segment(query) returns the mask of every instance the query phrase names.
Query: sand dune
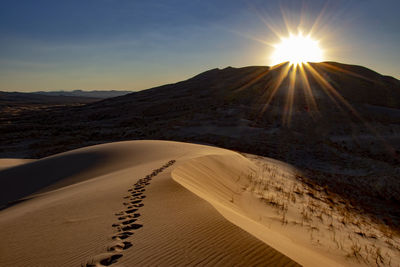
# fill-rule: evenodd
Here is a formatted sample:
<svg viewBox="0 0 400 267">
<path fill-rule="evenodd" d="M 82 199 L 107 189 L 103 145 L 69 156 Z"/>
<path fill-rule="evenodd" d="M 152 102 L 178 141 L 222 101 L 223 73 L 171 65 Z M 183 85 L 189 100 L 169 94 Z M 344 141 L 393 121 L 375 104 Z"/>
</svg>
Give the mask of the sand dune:
<svg viewBox="0 0 400 267">
<path fill-rule="evenodd" d="M 75 150 L 34 161 L 3 161 L 3 166 L 11 166 L 0 171 L 0 185 L 1 204 L 15 203 L 0 212 L 0 266 L 107 266 L 113 264 L 124 266 L 259 266 L 290 266 L 294 265 L 317 266 L 397 265 L 400 242 L 397 236 L 375 224 L 367 218 L 347 211 L 342 204 L 343 200 L 322 189 L 302 182 L 301 174 L 293 166 L 274 160 L 251 155 L 244 155 L 231 151 L 214 147 L 185 143 L 162 141 L 129 141 L 93 146 Z"/>
<path fill-rule="evenodd" d="M 101 145 L 75 150 L 0 171 L 2 203 L 24 197 L 28 200 L 0 211 L 0 266 L 100 266 L 115 263 L 125 266 L 217 265 L 296 265 L 295 262 L 228 221 L 207 202 L 188 191 L 171 179 L 170 171 L 190 159 L 210 155 L 237 155 L 231 151 L 205 146 L 172 142 L 150 141 L 136 141 Z M 30 186 L 36 186 L 35 190 L 41 192 L 31 195 Z"/>
</svg>

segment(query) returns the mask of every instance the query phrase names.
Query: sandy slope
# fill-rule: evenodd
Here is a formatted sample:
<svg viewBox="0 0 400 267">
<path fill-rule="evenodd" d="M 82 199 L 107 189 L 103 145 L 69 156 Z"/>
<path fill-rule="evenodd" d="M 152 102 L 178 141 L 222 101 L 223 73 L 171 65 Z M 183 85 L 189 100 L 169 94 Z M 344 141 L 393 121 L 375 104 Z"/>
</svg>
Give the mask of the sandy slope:
<svg viewBox="0 0 400 267">
<path fill-rule="evenodd" d="M 172 180 L 170 173 L 175 168 L 184 165 L 188 160 L 209 155 L 237 157 L 236 153 L 218 148 L 173 142 L 149 141 L 135 141 L 106 144 L 75 150 L 0 171 L 0 185 L 1 205 L 25 196 L 27 200 L 0 211 L 0 266 L 51 266 L 108 265 L 116 262 L 122 266 L 221 265 L 296 265 L 296 263 L 225 219 L 207 202 L 193 194 Z M 28 195 L 38 191 L 35 195 Z"/>
<path fill-rule="evenodd" d="M 115 263 L 124 266 L 163 266 L 202 265 L 215 266 L 276 266 L 301 264 L 307 266 L 398 266 L 400 262 L 400 239 L 396 234 L 376 224 L 365 216 L 352 213 L 350 204 L 322 188 L 304 183 L 300 172 L 290 165 L 274 160 L 251 155 L 243 155 L 220 148 L 184 143 L 160 141 L 133 141 L 106 144 L 79 149 L 0 170 L 0 204 L 4 205 L 23 197 L 22 201 L 0 212 L 0 266 L 107 266 Z"/>
</svg>

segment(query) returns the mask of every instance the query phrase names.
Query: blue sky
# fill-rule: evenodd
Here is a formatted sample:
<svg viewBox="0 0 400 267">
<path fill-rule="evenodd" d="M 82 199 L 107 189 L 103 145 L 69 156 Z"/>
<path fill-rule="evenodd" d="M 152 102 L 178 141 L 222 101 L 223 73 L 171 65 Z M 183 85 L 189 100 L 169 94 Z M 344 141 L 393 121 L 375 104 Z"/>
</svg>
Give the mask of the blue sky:
<svg viewBox="0 0 400 267">
<path fill-rule="evenodd" d="M 48 0 L 2 0 L 0 12 L 0 90 L 7 91 L 61 90 L 84 89 L 117 89 L 138 90 L 186 79 L 201 72 L 215 67 L 259 65 L 270 65 L 269 56 L 273 49 L 268 45 L 279 41 L 273 30 L 283 35 L 287 34 L 284 17 L 294 31 L 301 29 L 306 33 L 321 14 L 313 35 L 324 49 L 326 60 L 362 65 L 384 74 L 400 78 L 400 29 L 400 1 L 377 1 L 373 0 L 345 1 L 301 1 L 221 0 L 199 1 L 167 0 L 163 1 L 101 0 L 60 1 Z"/>
</svg>

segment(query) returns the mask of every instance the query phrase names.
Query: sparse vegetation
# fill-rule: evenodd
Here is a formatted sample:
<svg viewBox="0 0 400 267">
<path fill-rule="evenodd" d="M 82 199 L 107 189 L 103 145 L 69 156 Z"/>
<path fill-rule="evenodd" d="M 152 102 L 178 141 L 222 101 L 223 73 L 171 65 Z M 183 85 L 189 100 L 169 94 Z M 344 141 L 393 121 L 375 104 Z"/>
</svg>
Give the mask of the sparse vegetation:
<svg viewBox="0 0 400 267">
<path fill-rule="evenodd" d="M 311 182 L 306 175 L 300 173 L 296 170 L 289 171 L 282 167 L 271 162 L 265 163 L 264 158 L 254 159 L 260 168 L 258 174 L 252 173 L 247 176 L 248 186 L 243 188 L 258 197 L 265 207 L 275 212 L 279 217 L 280 226 L 293 225 L 302 227 L 309 232 L 309 241 L 318 246 L 337 250 L 350 261 L 354 260 L 360 263 L 373 266 L 391 266 L 393 255 L 400 255 L 400 236 L 396 235 L 396 231 L 382 221 L 378 222 L 371 218 L 361 214 L 360 210 L 347 200 L 329 190 L 326 186 L 322 187 Z M 325 232 L 329 233 L 330 239 L 325 237 Z M 268 224 L 265 220 L 261 218 L 258 219 Z"/>
</svg>

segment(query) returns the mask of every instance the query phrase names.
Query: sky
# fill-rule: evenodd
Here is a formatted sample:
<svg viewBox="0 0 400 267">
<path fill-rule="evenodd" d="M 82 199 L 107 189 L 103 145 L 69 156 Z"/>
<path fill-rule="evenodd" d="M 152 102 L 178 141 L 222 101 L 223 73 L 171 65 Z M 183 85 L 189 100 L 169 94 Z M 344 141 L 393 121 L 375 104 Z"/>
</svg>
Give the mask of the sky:
<svg viewBox="0 0 400 267">
<path fill-rule="evenodd" d="M 309 33 L 317 40 L 324 53 L 324 60 L 365 66 L 382 74 L 400 78 L 400 1 L 396 0 L 338 0 L 334 1 L 298 0 L 265 1 L 257 0 L 151 0 L 143 1 L 121 0 L 68 0 L 63 1 L 45 0 L 1 0 L 0 17 L 0 91 L 25 91 L 82 90 L 139 90 L 187 79 L 199 73 L 213 68 L 240 67 L 255 65 L 271 65 L 272 46 L 280 41 L 279 36 L 287 36 L 289 31 Z"/>
</svg>

